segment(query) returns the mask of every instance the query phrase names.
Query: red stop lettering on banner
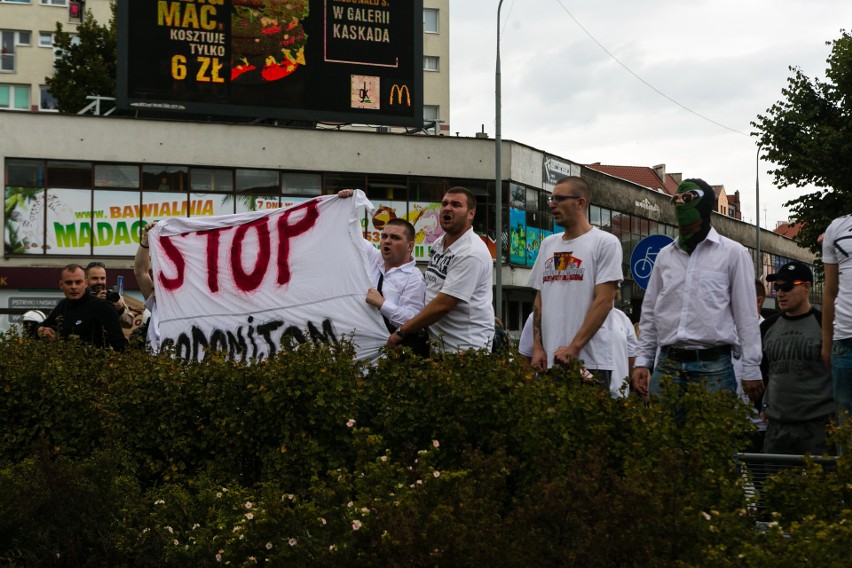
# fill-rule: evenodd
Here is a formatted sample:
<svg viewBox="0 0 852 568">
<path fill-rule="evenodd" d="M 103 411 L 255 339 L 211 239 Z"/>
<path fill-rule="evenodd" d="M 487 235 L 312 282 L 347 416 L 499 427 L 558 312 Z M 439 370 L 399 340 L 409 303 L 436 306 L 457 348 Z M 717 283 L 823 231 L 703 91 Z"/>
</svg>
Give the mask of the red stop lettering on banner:
<svg viewBox="0 0 852 568">
<path fill-rule="evenodd" d="M 267 216 L 252 222 L 237 226 L 230 247 L 230 268 L 236 288 L 244 292 L 251 292 L 261 285 L 271 264 L 271 251 L 272 237 Z M 304 234 L 314 227 L 319 216 L 318 201 L 312 200 L 286 211 L 280 215 L 276 223 L 278 243 L 277 267 L 277 284 L 282 285 L 288 284 L 292 277 L 289 261 L 292 239 Z M 196 234 L 205 237 L 206 242 L 207 284 L 211 293 L 219 292 L 220 285 L 219 253 L 222 233 L 235 227 L 228 227 L 201 231 Z M 159 283 L 165 290 L 173 291 L 183 287 L 186 271 L 186 261 L 171 237 L 161 237 L 160 242 L 166 257 L 173 263 L 176 274 L 172 277 L 168 277 L 161 271 L 158 276 Z M 244 268 L 243 253 L 244 242 L 251 230 L 256 232 L 258 246 L 257 257 L 251 270 L 247 272 Z M 291 223 L 291 217 L 298 212 L 303 215 L 296 221 Z"/>
</svg>

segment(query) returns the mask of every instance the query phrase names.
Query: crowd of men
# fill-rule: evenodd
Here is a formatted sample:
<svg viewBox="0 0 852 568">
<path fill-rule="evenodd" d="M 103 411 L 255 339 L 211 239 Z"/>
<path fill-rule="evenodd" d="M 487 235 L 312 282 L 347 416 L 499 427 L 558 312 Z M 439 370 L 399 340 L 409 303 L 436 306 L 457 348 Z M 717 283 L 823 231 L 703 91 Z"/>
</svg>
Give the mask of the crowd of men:
<svg viewBox="0 0 852 568">
<path fill-rule="evenodd" d="M 571 176 L 559 180 L 547 202 L 554 220 L 564 230 L 544 239 L 528 282 L 536 291 L 533 311 L 521 335 L 519 351 L 538 372 L 581 361 L 583 379 L 616 396 L 626 396 L 630 388 L 646 401 L 700 384 L 712 391 L 738 392 L 754 404 L 758 423 L 767 424 L 763 449 L 768 453 L 822 453 L 827 451 L 826 427 L 833 419 L 846 420 L 852 404 L 852 215 L 837 218 L 827 229 L 823 242 L 825 285 L 822 313 L 809 303 L 814 278 L 809 266 L 794 260 L 766 278 L 775 291 L 780 312 L 763 322 L 759 312 L 767 291 L 755 277 L 752 260 L 745 247 L 719 234 L 710 224 L 716 206 L 715 191 L 701 179 L 684 179 L 671 199 L 678 225 L 678 238 L 658 253 L 645 295 L 637 335 L 628 317 L 614 306 L 622 279 L 622 245 L 616 237 L 589 224 L 590 187 L 582 178 Z M 425 274 L 418 269 L 412 255 L 415 233 L 410 222 L 395 218 L 381 229 L 379 250 L 364 240 L 371 282 L 364 301 L 380 313 L 388 330 L 387 347 L 407 346 L 423 357 L 433 352 L 491 349 L 496 327 L 492 298 L 492 257 L 472 227 L 477 205 L 475 195 L 464 187 L 452 187 L 444 194 L 438 214 L 443 236 L 433 244 Z M 106 288 L 106 266 L 95 261 L 85 268 L 72 264 L 61 269 L 60 287 L 65 297 L 34 330 L 35 336 L 49 340 L 74 335 L 93 345 L 121 350 L 127 347 L 127 330 L 138 326 L 137 314 L 129 310 L 123 298 Z M 150 317 L 146 332 L 149 346 L 159 346 L 155 289 L 148 251 L 148 233 L 154 225 L 144 227 L 134 262 L 134 273 Z M 353 190 L 341 190 L 337 197 L 350 198 Z"/>
</svg>

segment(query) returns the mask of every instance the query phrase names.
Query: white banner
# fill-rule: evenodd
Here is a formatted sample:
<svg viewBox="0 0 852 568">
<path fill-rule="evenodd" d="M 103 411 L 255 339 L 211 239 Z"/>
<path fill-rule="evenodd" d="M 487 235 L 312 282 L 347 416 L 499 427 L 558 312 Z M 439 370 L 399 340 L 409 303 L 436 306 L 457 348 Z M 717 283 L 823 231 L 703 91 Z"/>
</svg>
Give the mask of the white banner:
<svg viewBox="0 0 852 568">
<path fill-rule="evenodd" d="M 207 347 L 227 352 L 232 358 L 242 360 L 266 358 L 308 341 L 333 343 L 346 338 L 354 341 L 359 359 L 374 359 L 387 339 L 388 331 L 379 312 L 364 301 L 370 286 L 367 257 L 357 241 L 362 238 L 358 206 L 373 207 L 360 190 L 353 198 L 321 197 L 285 208 L 203 218 L 173 218 L 159 222 L 149 236 L 162 346 L 173 344 L 180 358 L 201 360 Z"/>
</svg>

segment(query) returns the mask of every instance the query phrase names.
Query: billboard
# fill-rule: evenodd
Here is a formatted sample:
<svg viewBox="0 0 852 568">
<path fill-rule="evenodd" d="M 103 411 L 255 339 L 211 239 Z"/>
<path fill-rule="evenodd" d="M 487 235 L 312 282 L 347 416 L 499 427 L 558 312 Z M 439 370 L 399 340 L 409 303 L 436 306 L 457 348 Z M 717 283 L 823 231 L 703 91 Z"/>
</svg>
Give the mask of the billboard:
<svg viewBox="0 0 852 568">
<path fill-rule="evenodd" d="M 118 41 L 118 108 L 143 111 L 285 119 L 312 122 L 350 122 L 383 125 L 421 127 L 423 123 L 422 99 L 423 47 L 422 0 L 118 0 L 117 19 Z"/>
</svg>

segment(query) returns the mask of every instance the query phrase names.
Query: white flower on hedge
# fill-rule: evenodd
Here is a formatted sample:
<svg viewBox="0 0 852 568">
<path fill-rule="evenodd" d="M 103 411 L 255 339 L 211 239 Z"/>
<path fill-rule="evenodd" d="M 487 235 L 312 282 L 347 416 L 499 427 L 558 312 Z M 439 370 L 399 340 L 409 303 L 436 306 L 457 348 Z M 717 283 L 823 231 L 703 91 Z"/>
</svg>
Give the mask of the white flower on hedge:
<svg viewBox="0 0 852 568">
<path fill-rule="evenodd" d="M 335 544 L 331 544 L 329 547 L 329 551 L 333 552 L 337 550 L 337 545 Z"/>
<path fill-rule="evenodd" d="M 245 504 L 245 508 L 247 509 L 251 509 L 253 506 L 253 504 L 249 501 L 248 500 Z"/>
<path fill-rule="evenodd" d="M 347 504 L 347 508 L 352 508 L 354 504 L 352 501 L 349 501 Z"/>
<path fill-rule="evenodd" d="M 291 501 L 293 501 L 295 499 L 295 495 L 293 494 L 286 494 L 286 498 Z"/>
<path fill-rule="evenodd" d="M 179 539 L 174 539 L 173 542 L 174 545 L 177 546 L 180 544 L 178 540 Z"/>
<path fill-rule="evenodd" d="M 354 426 L 356 423 L 355 419 L 351 418 L 346 422 L 346 426 L 350 428 L 354 427 Z"/>
<path fill-rule="evenodd" d="M 440 471 L 436 470 L 433 472 L 433 476 L 436 478 L 440 477 L 441 474 Z"/>
<path fill-rule="evenodd" d="M 288 541 L 289 546 L 293 547 L 296 546 L 297 542 L 297 539 L 295 538 L 290 538 Z M 269 547 L 268 545 L 268 548 L 271 548 L 271 542 Z"/>
<path fill-rule="evenodd" d="M 321 517 L 319 517 L 318 520 L 323 526 L 327 524 L 327 522 L 325 518 Z"/>
<path fill-rule="evenodd" d="M 175 533 L 174 532 L 173 528 L 169 526 L 166 526 L 165 529 L 171 534 Z"/>
<path fill-rule="evenodd" d="M 708 521 L 711 520 L 711 516 L 707 513 L 704 511 L 703 511 L 700 513 L 703 518 Z"/>
<path fill-rule="evenodd" d="M 196 523 L 192 525 L 191 530 L 194 530 L 200 527 L 201 526 L 197 523 Z"/>
<path fill-rule="evenodd" d="M 438 448 L 440 447 L 440 444 L 438 440 L 433 440 L 432 443 L 433 447 Z"/>
<path fill-rule="evenodd" d="M 273 546 L 272 542 L 267 542 L 265 546 L 265 547 L 267 550 L 271 550 L 273 547 Z"/>
<path fill-rule="evenodd" d="M 384 455 L 386 456 L 381 456 L 380 460 L 383 462 L 387 462 L 388 458 L 388 456 Z"/>
<path fill-rule="evenodd" d="M 360 520 L 357 519 L 352 522 L 352 529 L 356 531 L 360 529 L 362 526 L 362 524 Z"/>
<path fill-rule="evenodd" d="M 249 512 L 244 515 L 247 520 L 252 520 L 254 517 L 253 513 Z"/>
<path fill-rule="evenodd" d="M 215 555 L 215 558 L 217 562 L 221 562 L 222 558 L 221 551 Z"/>
<path fill-rule="evenodd" d="M 162 499 L 159 499 L 154 502 L 155 505 L 164 505 L 165 503 L 166 502 Z"/>
<path fill-rule="evenodd" d="M 217 492 L 216 495 L 217 500 L 218 498 L 222 498 L 222 492 Z"/>
</svg>

